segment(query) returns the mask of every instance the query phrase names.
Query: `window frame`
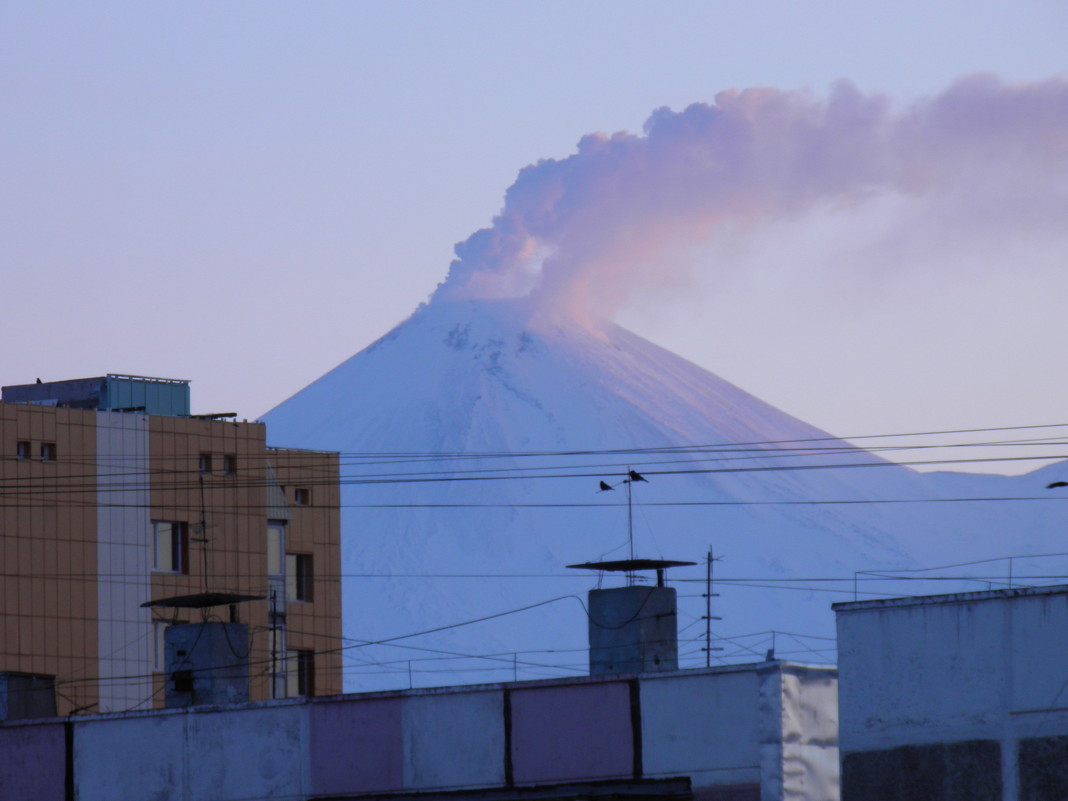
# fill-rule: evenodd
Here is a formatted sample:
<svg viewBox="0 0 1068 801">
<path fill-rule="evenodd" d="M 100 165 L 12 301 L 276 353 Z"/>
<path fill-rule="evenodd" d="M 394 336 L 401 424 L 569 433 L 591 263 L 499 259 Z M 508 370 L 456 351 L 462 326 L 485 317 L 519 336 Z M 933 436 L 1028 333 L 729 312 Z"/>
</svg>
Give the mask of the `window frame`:
<svg viewBox="0 0 1068 801">
<path fill-rule="evenodd" d="M 286 526 L 284 522 L 276 521 L 268 521 L 266 535 L 266 555 L 267 559 L 266 570 L 267 577 L 284 577 L 286 565 L 285 553 L 286 531 Z M 272 532 L 277 532 L 277 542 L 272 542 Z M 277 567 L 273 571 L 272 567 Z"/>
<path fill-rule="evenodd" d="M 304 602 L 309 603 L 314 600 L 313 589 L 314 574 L 313 569 L 313 558 L 312 554 L 285 552 L 285 568 L 286 598 L 287 602 Z"/>
<path fill-rule="evenodd" d="M 315 697 L 315 652 L 311 650 L 294 649 L 287 652 L 285 681 L 286 687 L 286 697 Z"/>
<path fill-rule="evenodd" d="M 152 520 L 152 571 L 157 572 L 184 575 L 189 575 L 189 524 L 183 521 Z M 161 537 L 165 532 L 164 526 L 169 527 L 170 540 L 166 548 L 169 552 L 165 561 L 161 561 Z M 169 565 L 161 567 L 161 563 Z"/>
</svg>

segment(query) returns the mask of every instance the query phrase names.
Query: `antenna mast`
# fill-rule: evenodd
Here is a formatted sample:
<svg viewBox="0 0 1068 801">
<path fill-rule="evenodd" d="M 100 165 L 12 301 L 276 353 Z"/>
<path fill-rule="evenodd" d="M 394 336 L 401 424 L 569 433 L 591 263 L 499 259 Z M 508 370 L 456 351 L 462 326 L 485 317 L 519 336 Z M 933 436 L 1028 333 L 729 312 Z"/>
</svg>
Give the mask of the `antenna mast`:
<svg viewBox="0 0 1068 801">
<path fill-rule="evenodd" d="M 704 650 L 706 654 L 706 668 L 711 666 L 711 654 L 713 650 L 722 650 L 722 648 L 713 648 L 711 644 L 711 620 L 720 620 L 723 618 L 711 615 L 711 598 L 718 597 L 718 593 L 713 593 L 713 562 L 717 560 L 713 555 L 711 544 L 707 556 L 706 581 L 706 590 L 705 594 L 706 604 L 706 608 L 704 617 L 706 621 L 706 644 Z"/>
<path fill-rule="evenodd" d="M 710 667 L 711 651 L 711 600 L 712 578 L 712 565 L 713 557 L 711 547 L 707 556 L 706 585 L 706 591 L 705 595 L 706 605 L 705 615 L 706 625 L 706 668 Z"/>
<path fill-rule="evenodd" d="M 633 526 L 632 493 L 632 487 L 633 481 L 628 479 L 626 482 L 628 515 L 628 558 L 633 561 L 635 557 L 634 549 Z M 633 578 L 633 574 L 629 574 L 628 577 L 629 580 Z M 630 466 L 627 471 L 631 471 Z"/>
<path fill-rule="evenodd" d="M 632 466 L 628 466 L 627 475 L 620 483 L 626 485 L 627 505 L 628 551 L 628 558 L 625 562 L 632 563 L 636 562 L 635 557 L 633 527 L 633 508 L 632 483 L 637 482 L 648 482 L 645 478 L 634 470 Z M 600 492 L 612 491 L 620 484 L 611 485 L 602 480 L 600 484 Z M 636 578 L 633 571 L 627 570 L 627 586 L 634 585 Z"/>
</svg>

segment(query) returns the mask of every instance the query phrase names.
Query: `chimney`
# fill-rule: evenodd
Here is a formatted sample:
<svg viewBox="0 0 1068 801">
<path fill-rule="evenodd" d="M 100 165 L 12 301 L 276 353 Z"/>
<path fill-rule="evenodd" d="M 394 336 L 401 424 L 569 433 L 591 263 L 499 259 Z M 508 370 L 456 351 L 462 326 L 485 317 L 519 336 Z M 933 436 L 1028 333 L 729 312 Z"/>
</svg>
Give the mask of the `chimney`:
<svg viewBox="0 0 1068 801">
<path fill-rule="evenodd" d="M 677 647 L 677 612 L 676 589 L 667 587 L 633 585 L 619 588 L 590 590 L 588 596 L 589 619 L 590 675 L 596 675 L 674 671 L 678 668 Z"/>
<path fill-rule="evenodd" d="M 248 630 L 247 624 L 205 622 L 195 624 L 181 624 L 168 627 L 165 633 L 165 707 L 175 708 L 206 704 L 231 704 L 249 701 Z"/>
<path fill-rule="evenodd" d="M 590 675 L 600 675 L 666 672 L 678 669 L 677 629 L 677 595 L 675 589 L 664 586 L 663 571 L 669 567 L 696 564 L 689 562 L 643 559 L 622 560 L 568 565 L 572 568 L 624 572 L 628 575 L 628 586 L 609 589 L 592 589 L 588 594 L 590 664 Z M 656 570 L 657 586 L 633 584 L 633 573 L 640 570 Z"/>
</svg>

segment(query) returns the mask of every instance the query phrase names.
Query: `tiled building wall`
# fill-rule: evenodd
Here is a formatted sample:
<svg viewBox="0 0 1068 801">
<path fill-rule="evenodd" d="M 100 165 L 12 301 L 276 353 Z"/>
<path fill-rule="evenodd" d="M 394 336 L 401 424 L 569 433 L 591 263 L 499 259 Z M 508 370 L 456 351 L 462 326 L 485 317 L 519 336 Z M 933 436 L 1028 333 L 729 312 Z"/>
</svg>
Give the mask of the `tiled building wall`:
<svg viewBox="0 0 1068 801">
<path fill-rule="evenodd" d="M 152 521 L 184 522 L 189 540 L 184 564 L 179 572 L 152 571 L 152 592 L 154 599 L 212 591 L 265 597 L 267 593 L 264 439 L 264 425 L 255 423 L 222 422 L 158 416 L 151 418 L 154 456 L 151 509 Z M 249 624 L 251 697 L 257 700 L 269 698 L 267 616 L 266 600 L 239 604 L 236 610 L 239 622 Z M 199 610 L 155 609 L 153 618 L 161 624 L 200 622 L 205 614 Z M 231 614 L 228 606 L 206 609 L 207 619 L 228 623 Z M 210 456 L 210 467 L 201 464 L 201 455 Z"/>
<path fill-rule="evenodd" d="M 57 710 L 62 716 L 75 710 L 118 711 L 163 705 L 162 640 L 166 624 L 201 621 L 200 610 L 142 609 L 143 601 L 209 590 L 267 596 L 267 526 L 269 459 L 287 484 L 290 549 L 311 556 L 315 579 L 310 601 L 290 604 L 291 647 L 315 652 L 317 693 L 340 693 L 340 585 L 339 581 L 337 455 L 312 452 L 266 451 L 264 425 L 17 404 L 0 404 L 0 669 L 57 676 Z M 237 619 L 250 625 L 251 698 L 271 698 L 267 601 L 240 604 Z M 188 539 L 184 564 L 176 571 L 154 570 L 152 521 L 184 522 Z M 230 620 L 229 607 L 207 609 L 208 619 Z M 312 490 L 311 501 L 296 504 L 295 486 Z M 210 466 L 201 463 L 201 454 L 211 455 Z"/>
<path fill-rule="evenodd" d="M 0 669 L 53 675 L 57 677 L 57 710 L 62 715 L 76 709 L 95 709 L 98 700 L 95 676 L 98 653 L 96 561 L 96 424 L 93 412 L 0 403 L 0 588 Z M 30 443 L 25 458 L 19 458 L 19 442 Z M 49 458 L 42 458 L 42 446 L 54 446 Z"/>
<path fill-rule="evenodd" d="M 286 527 L 286 552 L 310 557 L 312 580 L 309 601 L 287 603 L 288 646 L 290 650 L 314 651 L 315 655 L 315 689 L 317 695 L 330 695 L 342 692 L 341 588 L 340 531 L 340 491 L 338 483 L 338 454 L 296 450 L 270 450 L 267 455 L 291 515 Z"/>
<path fill-rule="evenodd" d="M 241 604 L 237 610 L 239 620 L 249 625 L 250 696 L 254 701 L 272 698 L 271 672 L 279 653 L 270 636 L 267 528 L 270 485 L 276 482 L 287 506 L 286 551 L 310 556 L 314 578 L 309 601 L 280 604 L 286 613 L 286 649 L 315 651 L 315 693 L 321 695 L 341 692 L 341 647 L 338 473 L 336 454 L 307 451 L 266 450 L 263 424 L 208 421 L 180 418 L 152 417 L 153 455 L 152 520 L 184 522 L 189 533 L 188 562 L 184 573 L 152 572 L 152 591 L 155 598 L 209 591 L 259 596 L 265 599 Z M 162 625 L 175 622 L 197 622 L 203 618 L 198 610 L 155 610 L 155 619 Z M 209 619 L 229 620 L 228 608 L 208 609 Z M 297 489 L 307 490 L 298 504 Z M 210 456 L 210 468 L 201 458 Z"/>
</svg>

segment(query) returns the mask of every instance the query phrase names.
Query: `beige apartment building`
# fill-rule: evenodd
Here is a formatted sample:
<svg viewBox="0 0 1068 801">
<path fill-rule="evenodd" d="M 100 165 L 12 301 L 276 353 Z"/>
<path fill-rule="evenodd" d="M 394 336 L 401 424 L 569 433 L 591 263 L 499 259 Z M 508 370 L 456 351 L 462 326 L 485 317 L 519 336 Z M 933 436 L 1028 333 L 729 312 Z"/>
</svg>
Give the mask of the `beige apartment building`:
<svg viewBox="0 0 1068 801">
<path fill-rule="evenodd" d="M 0 422 L 0 674 L 54 676 L 58 714 L 156 708 L 164 706 L 164 631 L 175 623 L 238 622 L 248 625 L 249 694 L 252 700 L 341 693 L 339 465 L 337 453 L 267 448 L 264 424 L 236 421 L 232 415 L 190 415 L 188 381 L 108 374 L 98 378 L 3 387 Z"/>
</svg>

